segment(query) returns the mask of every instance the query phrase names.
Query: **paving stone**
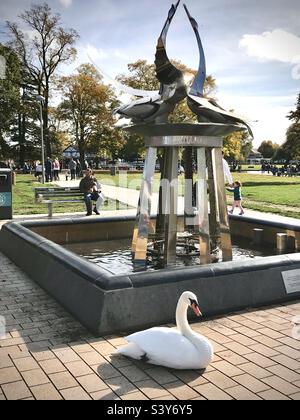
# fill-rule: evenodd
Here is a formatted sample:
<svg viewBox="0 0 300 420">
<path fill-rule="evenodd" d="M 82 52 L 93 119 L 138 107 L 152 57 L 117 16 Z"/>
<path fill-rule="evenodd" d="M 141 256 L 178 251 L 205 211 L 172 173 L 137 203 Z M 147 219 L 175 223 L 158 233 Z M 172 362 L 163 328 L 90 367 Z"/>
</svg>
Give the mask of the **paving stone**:
<svg viewBox="0 0 300 420">
<path fill-rule="evenodd" d="M 82 343 L 70 343 L 69 345 L 75 352 L 79 354 L 82 353 L 86 353 L 90 351 L 94 351 L 93 347 L 89 344 L 85 342 L 80 342 Z"/>
<path fill-rule="evenodd" d="M 109 388 L 104 390 L 95 392 L 90 394 L 91 398 L 94 400 L 120 400 L 120 397 L 116 394 L 110 389 Z M 125 394 L 126 396 L 130 394 Z"/>
<path fill-rule="evenodd" d="M 289 369 L 283 366 L 277 365 L 270 367 L 267 369 L 274 374 L 278 376 L 289 382 L 295 382 L 299 380 L 300 380 L 300 375 Z"/>
<path fill-rule="evenodd" d="M 39 367 L 38 363 L 35 361 L 33 357 L 25 357 L 27 358 L 23 358 L 14 360 L 14 363 L 17 369 L 21 372 L 28 371 L 36 369 L 40 368 Z"/>
<path fill-rule="evenodd" d="M 0 385 L 7 384 L 5 383 L 15 382 L 21 380 L 22 378 L 19 373 L 15 367 L 6 367 L 8 368 L 4 368 L 0 369 Z"/>
<path fill-rule="evenodd" d="M 262 399 L 267 400 L 290 400 L 290 398 L 273 389 L 272 389 L 265 391 L 258 394 Z"/>
<path fill-rule="evenodd" d="M 124 400 L 149 400 L 143 393 L 138 391 L 138 392 L 126 394 L 121 396 L 121 399 Z"/>
<path fill-rule="evenodd" d="M 77 386 L 72 388 L 64 389 L 60 391 L 62 395 L 65 400 L 91 400 L 91 398 L 81 387 Z"/>
<path fill-rule="evenodd" d="M 48 360 L 40 361 L 39 363 L 42 368 L 45 372 L 46 374 L 50 374 L 64 371 L 66 370 L 65 366 L 57 359 L 52 359 Z"/>
<path fill-rule="evenodd" d="M 99 353 L 95 351 L 89 351 L 91 352 L 84 353 L 80 353 L 80 357 L 89 365 L 94 365 L 102 363 L 105 363 L 105 359 Z"/>
<path fill-rule="evenodd" d="M 229 363 L 225 361 L 219 361 L 221 362 L 216 362 L 212 364 L 216 369 L 220 371 L 224 374 L 229 377 L 233 377 L 237 375 L 243 374 L 243 371 L 240 369 Z"/>
<path fill-rule="evenodd" d="M 227 388 L 233 387 L 237 385 L 237 383 L 227 376 L 222 373 L 218 371 L 212 371 L 214 372 L 206 373 L 203 376 L 203 377 L 221 389 L 225 390 Z"/>
<path fill-rule="evenodd" d="M 251 391 L 244 387 L 240 385 L 233 387 L 225 390 L 230 395 L 236 400 L 243 400 L 241 401 L 250 400 L 260 400 L 261 398 L 257 395 L 251 392 Z"/>
<path fill-rule="evenodd" d="M 262 344 L 257 344 L 249 347 L 250 351 L 253 351 L 261 354 L 266 357 L 270 357 L 275 356 L 279 354 L 277 351 L 270 348 Z"/>
<path fill-rule="evenodd" d="M 81 360 L 77 353 L 75 353 L 75 351 L 70 348 L 66 347 L 60 351 L 55 352 L 57 358 L 64 364 L 70 362 L 77 361 L 81 361 Z"/>
<path fill-rule="evenodd" d="M 13 364 L 9 356 L 5 355 L 4 357 L 4 355 L 0 357 L 0 372 L 2 368 L 12 367 L 13 365 Z"/>
<path fill-rule="evenodd" d="M 131 366 L 127 367 L 119 368 L 119 371 L 129 380 L 134 383 L 140 381 L 148 379 L 150 379 L 148 375 L 142 370 L 135 366 Z"/>
<path fill-rule="evenodd" d="M 249 347 L 247 347 L 241 344 L 235 342 L 225 343 L 224 345 L 226 348 L 242 356 L 243 356 L 252 352 L 254 351 Z"/>
<path fill-rule="evenodd" d="M 277 341 L 279 341 L 284 344 L 290 347 L 291 347 L 296 350 L 300 350 L 300 340 L 296 340 L 292 338 L 288 337 L 283 337 L 285 338 L 281 338 Z"/>
<path fill-rule="evenodd" d="M 158 383 L 162 385 L 173 382 L 177 382 L 177 377 L 171 373 L 166 369 L 162 367 L 155 367 L 146 370 L 147 375 L 151 377 L 153 379 Z M 198 377 L 198 375 L 195 376 Z"/>
<path fill-rule="evenodd" d="M 248 337 L 242 334 L 235 333 L 237 334 L 233 336 L 234 342 L 236 342 L 243 345 L 243 346 L 247 346 L 245 347 L 252 345 L 257 344 L 255 340 L 254 342 L 254 339 Z"/>
<path fill-rule="evenodd" d="M 298 400 L 299 402 L 300 398 L 300 392 L 295 394 L 294 394 L 289 397 L 293 400 Z"/>
<path fill-rule="evenodd" d="M 276 348 L 276 350 L 282 354 L 283 354 L 293 359 L 300 360 L 300 351 L 298 350 L 293 349 L 290 347 L 286 345 L 284 345 Z"/>
<path fill-rule="evenodd" d="M 89 393 L 90 393 L 103 390 L 108 388 L 107 384 L 102 381 L 95 373 L 91 373 L 93 374 L 78 377 L 77 379 L 78 381 L 85 390 Z"/>
<path fill-rule="evenodd" d="M 210 400 L 231 400 L 232 398 L 230 395 L 224 392 L 211 383 L 207 383 L 199 386 L 196 386 L 195 389 L 198 392 L 207 399 Z"/>
<path fill-rule="evenodd" d="M 141 382 L 136 382 L 135 385 L 138 389 L 150 399 L 164 396 L 165 395 L 169 394 L 169 392 L 167 391 L 154 381 L 150 379 L 149 380 L 139 381 Z M 116 394 L 117 393 L 119 391 L 115 390 Z"/>
<path fill-rule="evenodd" d="M 20 400 L 24 398 L 31 397 L 32 395 L 29 389 L 25 383 L 24 381 L 16 381 L 18 382 L 13 382 L 6 384 L 2 385 L 2 389 L 4 394 L 8 401 L 9 400 Z"/>
<path fill-rule="evenodd" d="M 105 380 L 105 383 L 119 396 L 127 394 L 131 392 L 135 392 L 139 389 L 136 388 L 140 386 L 137 383 L 135 387 L 130 381 L 129 381 L 125 378 L 121 376 L 117 376 L 119 377 L 110 378 Z M 143 391 L 142 388 L 141 391 Z"/>
<path fill-rule="evenodd" d="M 269 328 L 265 327 L 256 332 L 260 334 L 276 340 L 276 339 L 283 338 L 283 334 L 280 333 Z"/>
<path fill-rule="evenodd" d="M 197 397 L 198 393 L 193 389 L 187 385 L 180 381 L 176 381 L 176 382 L 165 384 L 164 387 L 168 390 L 170 394 L 174 395 L 177 399 L 182 400 L 189 400 Z"/>
<path fill-rule="evenodd" d="M 269 386 L 268 386 L 264 383 L 248 374 L 243 374 L 245 375 L 240 375 L 235 377 L 234 379 L 240 384 L 251 391 L 255 393 L 258 393 L 263 391 L 269 389 Z"/>
<path fill-rule="evenodd" d="M 38 385 L 45 384 L 49 382 L 49 379 L 41 369 L 33 369 L 35 370 L 26 371 L 22 372 L 22 374 L 23 378 L 29 387 Z"/>
<path fill-rule="evenodd" d="M 66 371 L 63 372 L 61 372 L 48 375 L 50 379 L 58 390 L 75 387 L 78 386 L 78 383 L 70 373 Z"/>
<path fill-rule="evenodd" d="M 247 363 L 247 360 L 241 356 L 235 353 L 230 350 L 224 350 L 226 351 L 218 352 L 218 356 L 228 362 L 236 366 L 244 363 Z"/>
<path fill-rule="evenodd" d="M 203 376 L 203 374 L 193 370 L 174 370 L 173 369 L 172 374 L 191 387 L 194 387 L 198 385 L 201 385 L 208 382 Z M 211 370 L 207 368 L 204 373 L 208 373 L 212 371 L 215 371 L 215 369 Z M 157 381 L 158 383 L 162 383 L 158 380 Z"/>
<path fill-rule="evenodd" d="M 34 352 L 32 355 L 37 361 L 41 361 L 53 359 L 56 359 L 56 357 L 54 353 L 49 350 L 45 350 L 47 351 Z"/>
<path fill-rule="evenodd" d="M 108 355 L 109 355 L 114 351 L 117 349 L 109 343 L 105 341 L 102 342 L 90 342 L 91 346 L 103 356 Z"/>
<path fill-rule="evenodd" d="M 30 388 L 36 400 L 60 400 L 63 398 L 51 383 L 50 383 L 42 385 L 36 386 Z"/>
<path fill-rule="evenodd" d="M 133 361 L 127 357 L 121 355 L 117 355 L 116 354 L 112 355 L 107 355 L 103 356 L 104 360 L 116 368 L 122 367 L 129 366 L 133 365 Z"/>
<path fill-rule="evenodd" d="M 269 358 L 265 357 L 260 354 L 255 353 L 251 353 L 246 355 L 245 354 L 245 358 L 257 365 L 263 368 L 266 368 L 275 365 L 276 363 L 275 361 Z"/>
<path fill-rule="evenodd" d="M 272 373 L 267 370 L 262 368 L 255 364 L 250 362 L 238 366 L 242 369 L 247 373 L 254 377 L 258 379 L 261 379 L 267 377 L 272 376 Z"/>
<path fill-rule="evenodd" d="M 274 389 L 287 396 L 297 393 L 299 390 L 297 387 L 277 376 L 273 376 L 271 377 L 262 379 L 265 383 Z"/>
<path fill-rule="evenodd" d="M 257 341 L 261 344 L 262 344 L 270 348 L 275 350 L 276 352 L 276 347 L 278 347 L 281 343 L 276 340 L 273 339 L 266 336 L 256 336 L 255 339 Z"/>
<path fill-rule="evenodd" d="M 120 374 L 119 370 L 118 370 L 112 366 L 107 362 L 106 363 L 102 363 L 98 365 L 92 366 L 92 369 L 103 379 L 107 379 L 115 377 L 118 377 Z"/>
<path fill-rule="evenodd" d="M 84 376 L 85 375 L 94 373 L 92 371 L 92 370 L 85 362 L 81 361 L 73 361 L 75 362 L 70 362 L 65 364 L 65 367 L 71 372 L 74 377 Z"/>
</svg>

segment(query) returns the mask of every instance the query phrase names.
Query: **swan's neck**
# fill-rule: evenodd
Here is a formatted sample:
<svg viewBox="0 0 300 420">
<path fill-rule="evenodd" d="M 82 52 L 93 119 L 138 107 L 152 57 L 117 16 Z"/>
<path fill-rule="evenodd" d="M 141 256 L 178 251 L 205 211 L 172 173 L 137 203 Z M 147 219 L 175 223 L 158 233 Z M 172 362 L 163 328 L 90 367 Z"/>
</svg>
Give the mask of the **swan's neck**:
<svg viewBox="0 0 300 420">
<path fill-rule="evenodd" d="M 183 302 L 179 300 L 176 311 L 176 321 L 177 327 L 182 334 L 183 335 L 187 337 L 192 336 L 193 332 L 189 325 L 187 318 L 187 313 L 188 305 Z"/>
</svg>

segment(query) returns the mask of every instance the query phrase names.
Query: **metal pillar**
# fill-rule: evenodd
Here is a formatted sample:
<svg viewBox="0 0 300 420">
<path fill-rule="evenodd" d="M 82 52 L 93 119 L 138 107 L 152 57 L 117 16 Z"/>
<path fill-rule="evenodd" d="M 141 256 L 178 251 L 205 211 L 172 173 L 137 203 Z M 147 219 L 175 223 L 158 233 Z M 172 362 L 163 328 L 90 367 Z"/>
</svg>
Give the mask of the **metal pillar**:
<svg viewBox="0 0 300 420">
<path fill-rule="evenodd" d="M 221 244 L 222 251 L 223 261 L 232 261 L 232 251 L 230 231 L 228 214 L 227 207 L 224 176 L 222 151 L 221 148 L 215 148 L 213 151 L 213 165 L 216 184 L 217 194 L 217 202 L 219 213 L 220 224 Z"/>
<path fill-rule="evenodd" d="M 178 196 L 178 159 L 179 147 L 172 147 L 167 149 L 166 170 L 167 175 L 167 179 L 169 183 L 169 192 L 167 201 L 166 206 L 167 213 L 165 216 L 165 238 L 164 257 L 166 265 L 175 264 L 176 260 L 177 227 L 177 218 Z"/>
<path fill-rule="evenodd" d="M 197 225 L 199 229 L 199 238 L 200 256 L 200 260 L 201 264 L 207 264 L 211 262 L 210 238 L 209 225 L 208 207 L 206 173 L 206 163 L 205 148 L 197 148 L 197 192 L 196 196 L 197 210 L 198 213 L 196 217 L 197 219 Z"/>
<path fill-rule="evenodd" d="M 137 213 L 136 224 L 134 229 L 132 247 L 134 268 L 136 269 L 145 268 L 146 264 L 149 229 L 151 213 L 151 200 L 153 183 L 153 179 L 155 171 L 155 166 L 157 153 L 157 149 L 154 147 L 149 147 L 147 149 L 141 189 L 140 193 L 139 204 Z"/>
</svg>

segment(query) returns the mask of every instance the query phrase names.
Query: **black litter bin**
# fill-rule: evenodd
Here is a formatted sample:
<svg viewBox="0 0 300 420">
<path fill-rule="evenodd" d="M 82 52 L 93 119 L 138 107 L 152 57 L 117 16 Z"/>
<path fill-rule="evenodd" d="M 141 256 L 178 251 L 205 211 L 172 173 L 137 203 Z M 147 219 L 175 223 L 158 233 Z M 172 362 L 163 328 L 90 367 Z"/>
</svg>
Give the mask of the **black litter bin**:
<svg viewBox="0 0 300 420">
<path fill-rule="evenodd" d="M 0 168 L 0 220 L 12 219 L 12 172 L 10 169 L 6 169 Z"/>
</svg>

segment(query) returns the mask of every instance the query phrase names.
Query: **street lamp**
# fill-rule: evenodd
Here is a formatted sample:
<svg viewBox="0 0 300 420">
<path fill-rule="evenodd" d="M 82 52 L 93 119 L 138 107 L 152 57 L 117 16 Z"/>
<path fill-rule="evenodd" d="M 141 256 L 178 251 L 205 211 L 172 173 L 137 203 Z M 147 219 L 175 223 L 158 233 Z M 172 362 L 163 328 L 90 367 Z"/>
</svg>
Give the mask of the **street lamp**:
<svg viewBox="0 0 300 420">
<path fill-rule="evenodd" d="M 41 135 L 41 139 L 42 157 L 42 182 L 44 185 L 45 181 L 45 163 L 44 144 L 44 140 L 43 121 L 43 106 L 45 99 L 44 97 L 40 95 L 36 95 L 35 98 L 39 103 L 40 109 L 40 119 Z"/>
</svg>

